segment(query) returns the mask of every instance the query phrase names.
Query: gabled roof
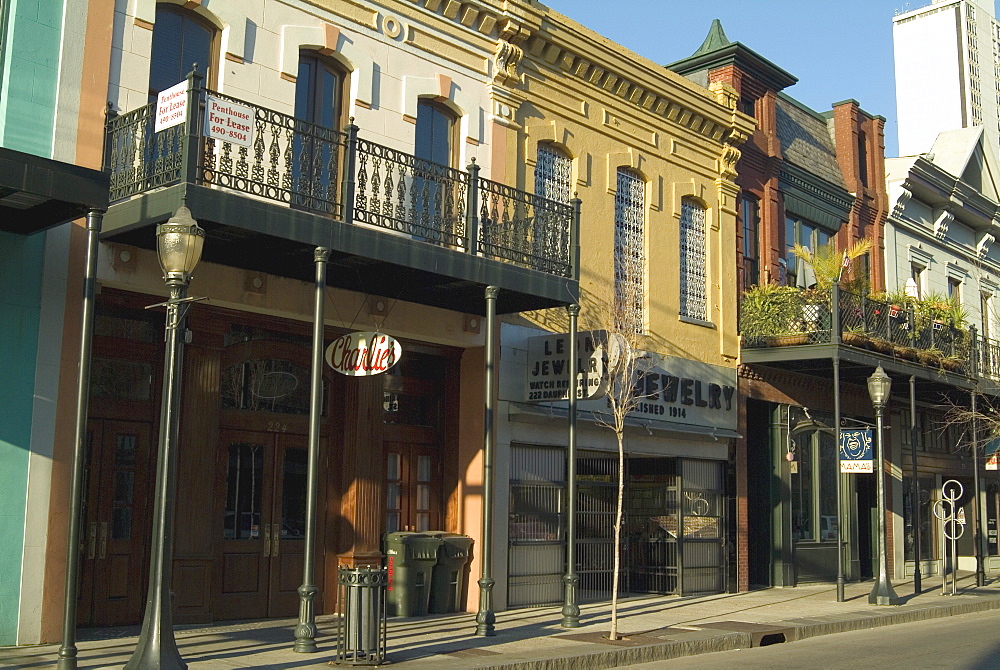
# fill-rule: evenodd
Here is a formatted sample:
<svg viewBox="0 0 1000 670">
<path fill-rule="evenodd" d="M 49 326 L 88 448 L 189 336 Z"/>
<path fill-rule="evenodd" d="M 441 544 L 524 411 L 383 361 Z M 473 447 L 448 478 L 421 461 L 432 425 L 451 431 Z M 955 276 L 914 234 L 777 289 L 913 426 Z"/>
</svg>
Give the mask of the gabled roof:
<svg viewBox="0 0 1000 670">
<path fill-rule="evenodd" d="M 945 171 L 971 186 L 993 201 L 1000 201 L 1000 190 L 997 185 L 1000 181 L 1000 165 L 995 152 L 985 138 L 982 127 L 977 126 L 947 131 L 939 133 L 929 154 L 924 157 Z"/>
<path fill-rule="evenodd" d="M 734 64 L 745 72 L 763 81 L 766 85 L 774 90 L 779 91 L 797 82 L 797 78 L 739 42 L 731 42 L 726 36 L 719 19 L 714 19 L 706 39 L 692 56 L 667 65 L 666 68 L 686 76 L 692 73 L 708 70 L 727 65 Z"/>
</svg>

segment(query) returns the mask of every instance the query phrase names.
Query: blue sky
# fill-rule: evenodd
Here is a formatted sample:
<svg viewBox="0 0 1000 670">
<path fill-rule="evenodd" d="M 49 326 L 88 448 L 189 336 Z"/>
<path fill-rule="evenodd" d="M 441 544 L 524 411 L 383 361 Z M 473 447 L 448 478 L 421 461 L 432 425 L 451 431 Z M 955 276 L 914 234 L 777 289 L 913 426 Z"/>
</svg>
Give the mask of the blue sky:
<svg viewBox="0 0 1000 670">
<path fill-rule="evenodd" d="M 886 117 L 886 156 L 893 157 L 897 152 L 892 44 L 892 16 L 931 4 L 931 0 L 720 0 L 540 0 L 544 4 L 655 62 L 666 64 L 691 55 L 702 43 L 714 18 L 719 18 L 730 41 L 739 41 L 798 78 L 799 82 L 784 91 L 819 112 L 829 110 L 832 103 L 851 98 L 858 100 L 865 111 Z"/>
</svg>

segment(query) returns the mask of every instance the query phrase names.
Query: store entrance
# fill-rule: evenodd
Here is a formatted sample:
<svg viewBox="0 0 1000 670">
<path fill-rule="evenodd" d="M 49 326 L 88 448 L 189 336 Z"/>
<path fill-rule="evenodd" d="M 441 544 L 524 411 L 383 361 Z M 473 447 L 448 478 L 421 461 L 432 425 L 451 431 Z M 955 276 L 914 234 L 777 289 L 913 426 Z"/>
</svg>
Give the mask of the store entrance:
<svg viewBox="0 0 1000 670">
<path fill-rule="evenodd" d="M 78 613 L 78 624 L 82 626 L 110 626 L 132 624 L 139 620 L 146 594 L 148 563 L 146 544 L 148 540 L 152 482 L 151 435 L 153 430 L 148 422 L 91 420 L 88 425 L 88 439 L 84 475 L 82 545 Z"/>
<path fill-rule="evenodd" d="M 222 432 L 217 469 L 220 474 L 219 495 L 224 502 L 216 528 L 220 533 L 216 566 L 214 614 L 218 619 L 278 617 L 292 616 L 297 612 L 299 600 L 296 590 L 301 584 L 304 541 L 308 452 L 306 436 L 301 435 L 230 430 Z"/>
</svg>

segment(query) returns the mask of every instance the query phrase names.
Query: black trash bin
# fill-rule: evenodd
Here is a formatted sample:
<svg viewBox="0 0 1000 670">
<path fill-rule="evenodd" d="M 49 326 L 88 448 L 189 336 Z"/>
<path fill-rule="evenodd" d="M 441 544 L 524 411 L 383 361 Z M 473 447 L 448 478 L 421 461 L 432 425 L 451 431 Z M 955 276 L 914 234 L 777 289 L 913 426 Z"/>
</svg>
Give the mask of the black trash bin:
<svg viewBox="0 0 1000 670">
<path fill-rule="evenodd" d="M 438 550 L 438 560 L 433 570 L 429 608 L 429 612 L 434 614 L 457 612 L 465 589 L 467 566 L 471 558 L 472 538 L 465 535 L 439 531 L 429 531 L 425 534 L 440 538 L 442 544 Z"/>
<path fill-rule="evenodd" d="M 387 598 L 387 610 L 389 616 L 422 616 L 428 614 L 428 609 L 433 568 L 438 559 L 438 549 L 441 544 L 441 538 L 421 533 L 399 531 L 386 534 L 384 542 L 388 575 Z"/>
<path fill-rule="evenodd" d="M 338 628 L 337 664 L 353 665 L 379 665 L 384 662 L 386 653 L 386 619 L 385 592 L 387 581 L 387 569 L 380 567 L 349 567 L 343 566 L 338 569 L 339 600 L 341 613 Z"/>
</svg>

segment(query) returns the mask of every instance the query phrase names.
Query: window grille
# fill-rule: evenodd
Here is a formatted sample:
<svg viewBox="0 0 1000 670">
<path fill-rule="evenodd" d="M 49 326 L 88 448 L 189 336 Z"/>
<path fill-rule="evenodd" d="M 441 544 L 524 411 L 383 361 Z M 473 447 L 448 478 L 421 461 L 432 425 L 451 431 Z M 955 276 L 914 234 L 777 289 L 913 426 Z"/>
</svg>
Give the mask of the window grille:
<svg viewBox="0 0 1000 670">
<path fill-rule="evenodd" d="M 615 327 L 628 332 L 642 333 L 644 320 L 644 282 L 645 266 L 644 243 L 644 182 L 639 176 L 620 167 L 617 174 L 617 187 L 615 199 L 615 249 L 614 266 L 615 288 Z"/>
<path fill-rule="evenodd" d="M 707 292 L 705 214 L 705 208 L 692 200 L 685 198 L 682 202 L 682 209 L 680 227 L 680 315 L 707 321 Z"/>
<path fill-rule="evenodd" d="M 572 186 L 571 182 L 572 160 L 548 145 L 539 143 L 537 151 L 537 159 L 535 169 L 535 194 L 542 197 L 565 204 L 569 204 L 572 197 Z"/>
</svg>

